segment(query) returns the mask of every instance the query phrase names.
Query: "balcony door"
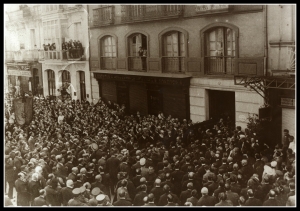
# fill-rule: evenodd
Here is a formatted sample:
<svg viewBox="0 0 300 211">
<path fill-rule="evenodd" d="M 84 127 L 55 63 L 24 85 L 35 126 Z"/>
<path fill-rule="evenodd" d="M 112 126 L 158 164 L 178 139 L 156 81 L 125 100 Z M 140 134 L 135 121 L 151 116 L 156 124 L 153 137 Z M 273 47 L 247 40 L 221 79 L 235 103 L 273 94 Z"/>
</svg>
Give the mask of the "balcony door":
<svg viewBox="0 0 300 211">
<path fill-rule="evenodd" d="M 236 54 L 235 32 L 235 31 L 229 28 L 223 27 L 213 28 L 207 35 L 206 50 L 206 64 L 208 74 L 234 74 L 234 58 Z"/>
<path fill-rule="evenodd" d="M 185 41 L 184 34 L 178 31 L 175 31 L 168 33 L 164 36 L 163 53 L 163 64 L 164 71 L 169 72 L 180 72 L 185 70 L 184 61 L 185 55 L 186 57 L 185 46 Z"/>
<path fill-rule="evenodd" d="M 145 35 L 141 34 L 135 34 L 129 37 L 129 62 L 128 60 L 129 66 L 129 70 L 137 70 L 137 71 L 145 69 L 144 70 L 148 69 L 147 68 L 146 66 L 147 50 L 147 38 Z M 146 54 L 143 55 L 146 55 L 142 59 L 139 53 L 140 49 L 141 46 L 145 50 Z"/>
<path fill-rule="evenodd" d="M 101 39 L 101 69 L 108 69 L 108 70 L 112 69 L 116 69 L 116 41 L 115 37 L 111 36 L 106 36 Z"/>
</svg>

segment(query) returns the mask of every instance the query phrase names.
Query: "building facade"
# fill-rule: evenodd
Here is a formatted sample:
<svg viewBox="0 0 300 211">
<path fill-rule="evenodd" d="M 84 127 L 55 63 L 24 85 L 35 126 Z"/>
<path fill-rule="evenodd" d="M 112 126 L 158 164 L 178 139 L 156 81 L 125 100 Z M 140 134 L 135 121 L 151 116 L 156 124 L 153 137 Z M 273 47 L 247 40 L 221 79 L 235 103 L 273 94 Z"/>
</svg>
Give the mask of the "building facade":
<svg viewBox="0 0 300 211">
<path fill-rule="evenodd" d="M 295 5 L 276 5 L 267 8 L 268 17 L 267 21 L 268 35 L 268 51 L 267 84 L 268 88 L 267 93 L 270 102 L 271 108 L 272 126 L 271 130 L 277 138 L 277 142 L 281 141 L 281 137 L 283 136 L 283 130 L 288 129 L 290 134 L 295 137 L 296 133 L 296 104 L 296 96 L 295 63 L 296 53 L 295 49 L 296 23 L 296 9 Z"/>
<path fill-rule="evenodd" d="M 139 112 L 145 114 L 156 114 L 160 111 L 174 117 L 190 119 L 194 122 L 201 122 L 212 118 L 229 117 L 238 125 L 246 128 L 248 113 L 258 114 L 258 108 L 264 104 L 263 98 L 254 91 L 247 87 L 235 85 L 234 75 L 254 75 L 263 76 L 266 72 L 265 68 L 266 58 L 265 6 L 261 5 L 89 5 L 88 10 L 90 18 L 89 26 L 91 37 L 91 53 L 90 64 L 92 76 L 92 92 L 94 100 L 101 97 L 107 100 L 125 104 L 129 113 Z M 146 50 L 146 55 L 141 53 Z"/>
<path fill-rule="evenodd" d="M 89 67 L 89 48 L 88 25 L 87 6 L 81 5 L 23 5 L 17 10 L 10 13 L 20 14 L 15 19 L 16 24 L 24 27 L 20 30 L 13 29 L 8 30 L 18 38 L 18 43 L 11 39 L 9 32 L 6 37 L 7 43 L 11 42 L 15 44 L 6 44 L 7 48 L 6 58 L 11 59 L 15 63 L 20 61 L 15 59 L 17 54 L 22 60 L 26 60 L 28 54 L 31 52 L 38 66 L 38 84 L 34 83 L 34 91 L 38 89 L 45 96 L 61 96 L 62 84 L 67 84 L 66 89 L 73 100 L 91 100 L 90 78 Z M 32 67 L 32 76 L 34 82 L 35 80 L 34 69 Z M 7 25 L 12 25 L 11 20 L 9 20 Z M 41 90 L 39 85 L 43 85 Z M 28 20 L 24 18 L 25 14 Z"/>
</svg>

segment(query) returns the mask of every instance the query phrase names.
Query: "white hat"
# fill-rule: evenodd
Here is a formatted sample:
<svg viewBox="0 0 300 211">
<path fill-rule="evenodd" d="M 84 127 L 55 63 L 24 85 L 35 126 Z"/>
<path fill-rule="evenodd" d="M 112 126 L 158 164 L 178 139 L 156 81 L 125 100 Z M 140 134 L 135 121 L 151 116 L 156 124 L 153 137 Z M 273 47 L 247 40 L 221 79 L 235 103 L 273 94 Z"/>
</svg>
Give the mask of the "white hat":
<svg viewBox="0 0 300 211">
<path fill-rule="evenodd" d="M 272 161 L 271 163 L 271 167 L 275 168 L 277 166 L 277 162 L 276 161 Z"/>
<path fill-rule="evenodd" d="M 141 158 L 140 161 L 140 165 L 143 165 L 141 166 L 145 165 L 146 159 L 145 158 Z"/>
<path fill-rule="evenodd" d="M 96 198 L 97 201 L 101 202 L 105 199 L 105 195 L 103 194 L 99 194 Z"/>
</svg>

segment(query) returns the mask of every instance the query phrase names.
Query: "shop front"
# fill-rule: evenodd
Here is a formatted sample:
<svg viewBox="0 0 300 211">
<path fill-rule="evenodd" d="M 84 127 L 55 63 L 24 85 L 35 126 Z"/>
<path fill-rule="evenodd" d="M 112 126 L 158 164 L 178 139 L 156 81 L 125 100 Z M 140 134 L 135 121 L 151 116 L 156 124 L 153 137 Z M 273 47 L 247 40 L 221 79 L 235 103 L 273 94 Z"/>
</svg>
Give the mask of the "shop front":
<svg viewBox="0 0 300 211">
<path fill-rule="evenodd" d="M 182 119 L 190 119 L 189 98 L 189 93 L 190 77 L 185 75 L 172 75 L 172 76 L 157 74 L 140 74 L 112 73 L 94 72 L 94 78 L 98 81 L 100 97 L 107 101 L 111 101 L 120 105 L 124 104 L 126 108 L 126 112 L 129 114 L 136 114 L 136 112 L 140 112 L 140 114 L 144 115 L 148 114 L 157 115 L 162 112 L 166 116 L 172 115 L 170 116 Z"/>
</svg>

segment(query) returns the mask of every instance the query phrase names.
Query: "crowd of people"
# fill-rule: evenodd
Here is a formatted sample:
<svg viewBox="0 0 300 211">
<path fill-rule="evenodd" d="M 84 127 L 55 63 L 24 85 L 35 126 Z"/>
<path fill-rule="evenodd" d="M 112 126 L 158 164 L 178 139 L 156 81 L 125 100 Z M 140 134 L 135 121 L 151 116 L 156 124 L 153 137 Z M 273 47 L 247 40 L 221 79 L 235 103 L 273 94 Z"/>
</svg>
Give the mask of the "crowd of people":
<svg viewBox="0 0 300 211">
<path fill-rule="evenodd" d="M 138 112 L 134 115 L 125 115 L 125 106 L 100 99 L 97 103 L 68 99 L 64 101 L 35 96 L 33 104 L 33 121 L 28 125 L 18 126 L 10 116 L 14 112 L 5 112 L 5 206 L 13 206 L 12 200 L 16 199 L 17 206 L 295 206 L 295 140 L 286 129 L 281 143 L 272 148 L 259 139 L 254 132 L 246 128 L 228 126 L 228 119 L 220 119 L 212 128 L 196 127 L 191 120 L 182 120 L 161 114 L 157 115 L 142 115 Z"/>
</svg>

